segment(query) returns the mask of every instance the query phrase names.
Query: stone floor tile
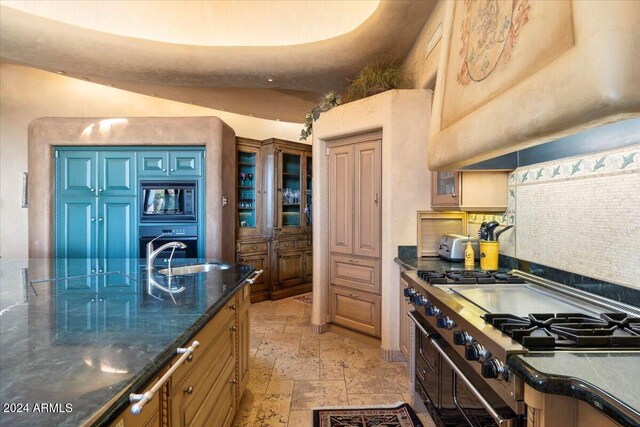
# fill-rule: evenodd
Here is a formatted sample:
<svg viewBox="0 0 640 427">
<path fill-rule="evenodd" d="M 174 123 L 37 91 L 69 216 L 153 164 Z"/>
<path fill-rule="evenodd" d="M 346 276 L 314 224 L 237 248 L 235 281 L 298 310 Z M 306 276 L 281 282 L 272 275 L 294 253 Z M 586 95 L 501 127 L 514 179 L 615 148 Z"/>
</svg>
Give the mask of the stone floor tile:
<svg viewBox="0 0 640 427">
<path fill-rule="evenodd" d="M 338 406 L 345 405 L 348 400 L 344 381 L 295 381 L 291 403 L 291 410 L 310 410 L 317 407 L 334 406 Z"/>
<path fill-rule="evenodd" d="M 319 359 L 311 357 L 309 358 L 279 358 L 275 360 L 275 365 L 273 369 L 271 378 L 278 380 L 319 380 Z"/>
<path fill-rule="evenodd" d="M 269 394 L 254 394 L 245 392 L 233 424 L 234 427 L 287 427 L 291 401 L 291 395 Z"/>
<path fill-rule="evenodd" d="M 289 415 L 289 420 L 288 427 L 313 427 L 313 411 L 291 411 Z"/>
<path fill-rule="evenodd" d="M 346 368 L 344 369 L 347 391 L 351 394 L 374 394 L 379 391 L 383 390 L 388 393 L 400 393 L 405 392 L 408 388 L 408 375 L 404 374 L 399 374 L 396 369 L 382 368 L 370 369 L 372 368 L 362 368 L 358 369 Z"/>
<path fill-rule="evenodd" d="M 349 406 L 383 405 L 394 406 L 398 402 L 404 402 L 403 395 L 400 393 L 393 394 L 348 394 Z"/>
<path fill-rule="evenodd" d="M 294 384 L 294 380 L 279 380 L 271 379 L 268 385 L 266 394 L 292 394 Z"/>
</svg>

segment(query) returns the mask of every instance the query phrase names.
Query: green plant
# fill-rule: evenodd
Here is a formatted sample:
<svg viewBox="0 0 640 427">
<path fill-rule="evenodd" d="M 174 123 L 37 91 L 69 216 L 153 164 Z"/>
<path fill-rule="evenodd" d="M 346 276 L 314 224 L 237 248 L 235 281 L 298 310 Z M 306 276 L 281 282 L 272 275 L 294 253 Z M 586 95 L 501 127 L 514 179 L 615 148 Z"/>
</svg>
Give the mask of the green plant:
<svg viewBox="0 0 640 427">
<path fill-rule="evenodd" d="M 324 95 L 319 104 L 319 105 L 314 108 L 306 114 L 305 118 L 304 127 L 301 132 L 300 136 L 300 140 L 305 140 L 312 134 L 313 121 L 317 120 L 322 112 L 325 112 L 336 106 L 341 104 L 341 96 L 332 91 Z"/>
<path fill-rule="evenodd" d="M 369 64 L 353 79 L 345 91 L 345 102 L 350 102 L 392 89 L 410 88 L 411 81 L 406 70 L 402 65 L 398 65 L 393 63 L 389 64 L 379 63 L 381 64 Z"/>
</svg>

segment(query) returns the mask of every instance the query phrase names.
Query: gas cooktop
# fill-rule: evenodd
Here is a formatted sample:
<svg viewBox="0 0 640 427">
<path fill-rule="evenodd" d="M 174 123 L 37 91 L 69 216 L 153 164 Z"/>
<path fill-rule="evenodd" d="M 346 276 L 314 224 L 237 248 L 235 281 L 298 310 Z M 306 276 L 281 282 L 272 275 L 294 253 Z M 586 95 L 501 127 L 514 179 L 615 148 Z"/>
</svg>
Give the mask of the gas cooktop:
<svg viewBox="0 0 640 427">
<path fill-rule="evenodd" d="M 525 283 L 524 279 L 505 271 L 479 271 L 467 270 L 439 272 L 428 270 L 418 270 L 417 273 L 419 277 L 431 284 L 436 285 L 465 285 L 488 284 L 521 283 Z"/>
<path fill-rule="evenodd" d="M 508 335 L 528 349 L 579 347 L 601 348 L 622 347 L 640 347 L 640 318 L 629 316 L 623 313 L 602 313 L 599 318 L 579 313 L 536 313 L 523 317 L 508 314 L 494 313 L 488 313 L 483 316 L 484 320 Z"/>
</svg>

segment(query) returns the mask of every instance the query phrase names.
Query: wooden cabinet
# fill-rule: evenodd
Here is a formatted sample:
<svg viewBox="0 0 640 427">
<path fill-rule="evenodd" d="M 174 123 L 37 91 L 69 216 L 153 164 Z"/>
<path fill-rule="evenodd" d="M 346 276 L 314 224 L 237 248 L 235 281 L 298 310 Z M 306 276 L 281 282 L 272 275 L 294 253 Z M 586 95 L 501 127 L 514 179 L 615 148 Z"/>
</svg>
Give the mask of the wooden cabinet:
<svg viewBox="0 0 640 427">
<path fill-rule="evenodd" d="M 252 287 L 251 301 L 256 302 L 269 298 L 278 299 L 310 291 L 312 279 L 311 225 L 312 189 L 311 145 L 276 139 L 259 141 L 238 137 L 236 141 L 237 189 L 237 260 L 265 270 L 260 283 L 256 282 Z"/>
<path fill-rule="evenodd" d="M 147 426 L 212 426 L 227 427 L 231 425 L 249 379 L 249 289 L 245 284 L 200 331 L 184 345 L 188 347 L 195 339 L 200 343 L 191 356 L 172 373 L 168 381 L 137 416 L 132 415 L 128 407 L 111 425 L 112 427 Z M 179 360 L 180 356 L 175 356 L 169 364 L 159 372 L 158 379 L 175 363 Z M 148 390 L 155 382 L 154 380 L 143 389 Z"/>
<path fill-rule="evenodd" d="M 508 172 L 504 171 L 477 172 L 471 171 L 454 172 L 450 171 L 432 173 L 431 202 L 432 208 L 436 210 L 488 211 L 505 211 L 507 207 L 508 191 L 507 184 Z"/>
<path fill-rule="evenodd" d="M 399 302 L 400 300 L 400 349 L 406 360 L 409 361 L 412 348 L 411 331 L 412 325 L 407 313 L 412 310 L 411 304 L 405 300 L 404 293 L 404 289 L 408 288 L 408 283 L 400 276 L 400 285 L 399 289 L 400 295 Z M 404 271 L 401 267 L 401 273 Z"/>
<path fill-rule="evenodd" d="M 329 225 L 330 267 L 330 318 L 332 322 L 375 336 L 380 336 L 381 286 L 380 282 L 381 232 L 381 135 L 377 133 L 335 141 L 328 151 L 329 177 Z"/>
<path fill-rule="evenodd" d="M 381 297 L 367 292 L 355 291 L 331 285 L 329 290 L 330 304 L 330 314 L 331 322 L 362 332 L 375 336 L 380 336 L 381 314 Z"/>
<path fill-rule="evenodd" d="M 552 394 L 547 394 L 540 392 L 525 383 L 525 402 L 527 406 L 527 427 L 553 427 L 557 426 L 576 427 L 589 427 L 593 426 L 604 427 L 619 427 L 619 424 L 586 402 L 571 397 Z"/>
<path fill-rule="evenodd" d="M 138 176 L 148 178 L 181 177 L 197 177 L 202 176 L 202 165 L 203 153 L 202 149 L 193 149 L 195 150 L 149 151 L 143 151 L 138 154 Z"/>
</svg>

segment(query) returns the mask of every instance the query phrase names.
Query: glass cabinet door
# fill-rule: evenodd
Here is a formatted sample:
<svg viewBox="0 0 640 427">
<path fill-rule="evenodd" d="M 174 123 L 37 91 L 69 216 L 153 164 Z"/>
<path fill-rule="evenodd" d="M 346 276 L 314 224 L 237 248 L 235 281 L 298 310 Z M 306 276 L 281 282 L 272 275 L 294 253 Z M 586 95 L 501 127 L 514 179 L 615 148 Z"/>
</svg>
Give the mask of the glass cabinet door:
<svg viewBox="0 0 640 427">
<path fill-rule="evenodd" d="M 258 150 L 254 151 L 237 151 L 237 170 L 238 174 L 237 197 L 236 201 L 237 207 L 237 224 L 240 235 L 260 235 L 258 214 L 259 204 L 259 177 Z"/>
<path fill-rule="evenodd" d="M 303 212 L 303 179 L 302 156 L 297 154 L 282 152 L 281 159 L 280 196 L 280 224 L 281 232 L 300 232 L 301 228 L 304 224 L 302 220 Z"/>
<path fill-rule="evenodd" d="M 306 180 L 305 203 L 304 209 L 305 217 L 305 222 L 309 229 L 312 225 L 312 190 L 313 186 L 312 177 L 312 156 L 306 156 Z"/>
<path fill-rule="evenodd" d="M 453 171 L 444 171 L 442 172 L 433 172 L 432 179 L 432 205 L 454 206 L 459 204 L 459 197 L 460 173 Z"/>
</svg>

